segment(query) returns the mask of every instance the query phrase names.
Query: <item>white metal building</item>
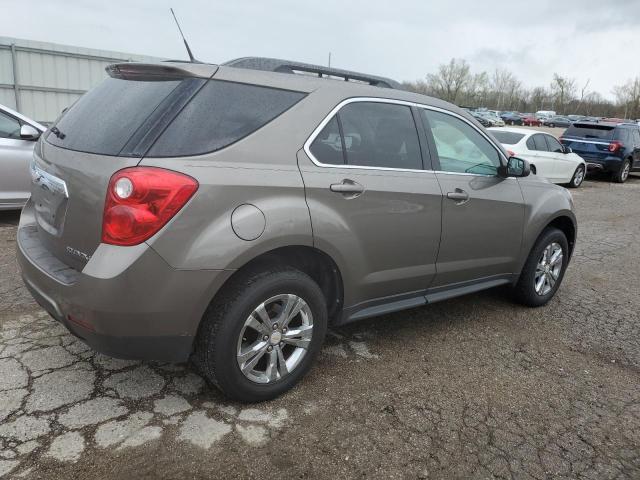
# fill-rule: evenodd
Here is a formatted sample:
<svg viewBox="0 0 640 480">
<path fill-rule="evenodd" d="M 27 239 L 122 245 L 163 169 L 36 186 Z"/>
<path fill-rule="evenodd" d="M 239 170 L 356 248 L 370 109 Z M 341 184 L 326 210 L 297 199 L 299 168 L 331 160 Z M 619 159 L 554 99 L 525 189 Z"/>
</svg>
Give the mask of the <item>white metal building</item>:
<svg viewBox="0 0 640 480">
<path fill-rule="evenodd" d="M 160 61 L 160 58 L 117 52 L 62 45 L 0 36 L 0 103 L 9 107 L 41 123 L 52 123 L 64 108 L 68 107 L 84 93 L 106 77 L 105 67 L 112 63 L 127 61 Z"/>
</svg>

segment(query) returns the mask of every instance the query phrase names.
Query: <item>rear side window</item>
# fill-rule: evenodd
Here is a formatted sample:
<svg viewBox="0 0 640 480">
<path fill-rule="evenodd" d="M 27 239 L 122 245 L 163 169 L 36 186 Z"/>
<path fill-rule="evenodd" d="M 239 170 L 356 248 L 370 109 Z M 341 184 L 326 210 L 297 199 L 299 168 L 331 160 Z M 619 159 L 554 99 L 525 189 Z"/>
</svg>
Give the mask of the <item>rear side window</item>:
<svg viewBox="0 0 640 480">
<path fill-rule="evenodd" d="M 547 144 L 545 140 L 544 135 L 540 134 L 537 134 L 533 136 L 534 150 L 539 151 L 549 151 Z"/>
<path fill-rule="evenodd" d="M 341 135 L 337 118 L 335 115 L 318 135 L 310 146 L 310 150 L 313 155 L 320 163 L 334 165 L 339 165 L 344 164 L 344 155 Z"/>
<path fill-rule="evenodd" d="M 373 102 L 354 102 L 343 107 L 338 114 L 342 127 L 343 140 L 346 151 L 346 162 L 350 165 L 388 168 L 409 169 L 422 169 L 422 159 L 417 130 L 410 107 L 396 104 Z"/>
<path fill-rule="evenodd" d="M 58 121 L 55 126 L 60 133 L 56 135 L 50 132 L 46 142 L 67 149 L 105 155 L 118 155 L 129 139 L 143 122 L 178 85 L 180 80 L 164 81 L 145 81 L 108 78 L 80 98 Z"/>
<path fill-rule="evenodd" d="M 202 89 L 181 111 L 148 152 L 148 156 L 155 157 L 186 156 L 203 154 L 221 149 L 243 138 L 262 127 L 301 100 L 305 95 L 304 93 L 259 86 L 222 81 L 210 80 Z"/>
<path fill-rule="evenodd" d="M 571 136 L 587 138 L 604 140 L 608 141 L 613 139 L 614 126 L 583 124 L 575 123 L 568 127 L 563 136 Z"/>
<path fill-rule="evenodd" d="M 624 143 L 630 143 L 631 139 L 630 137 L 631 131 L 624 128 L 620 128 L 619 130 L 618 128 L 616 135 L 615 134 L 616 139 L 621 141 Z"/>
<path fill-rule="evenodd" d="M 562 153 L 563 150 L 561 145 L 558 140 L 553 137 L 549 135 L 544 135 L 545 139 L 547 140 L 548 150 L 551 152 L 558 153 Z"/>
<path fill-rule="evenodd" d="M 491 133 L 500 143 L 508 145 L 514 145 L 518 143 L 526 135 L 518 133 L 505 131 L 499 131 L 491 130 Z"/>
<path fill-rule="evenodd" d="M 535 144 L 534 141 L 533 136 L 532 136 L 528 138 L 526 142 L 526 145 L 529 150 L 536 150 Z"/>
</svg>

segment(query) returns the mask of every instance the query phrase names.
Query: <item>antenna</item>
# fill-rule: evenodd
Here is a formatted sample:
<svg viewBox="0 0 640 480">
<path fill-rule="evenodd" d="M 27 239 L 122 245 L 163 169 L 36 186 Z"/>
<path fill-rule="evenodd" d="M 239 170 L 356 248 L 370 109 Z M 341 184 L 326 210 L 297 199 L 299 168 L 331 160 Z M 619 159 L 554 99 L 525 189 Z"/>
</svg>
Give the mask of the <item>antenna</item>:
<svg viewBox="0 0 640 480">
<path fill-rule="evenodd" d="M 179 31 L 182 38 L 190 59 L 190 62 L 195 63 L 197 63 L 197 61 L 194 57 L 181 29 L 180 25 L 178 21 L 174 12 L 173 8 L 169 8 L 172 14 Z"/>
</svg>

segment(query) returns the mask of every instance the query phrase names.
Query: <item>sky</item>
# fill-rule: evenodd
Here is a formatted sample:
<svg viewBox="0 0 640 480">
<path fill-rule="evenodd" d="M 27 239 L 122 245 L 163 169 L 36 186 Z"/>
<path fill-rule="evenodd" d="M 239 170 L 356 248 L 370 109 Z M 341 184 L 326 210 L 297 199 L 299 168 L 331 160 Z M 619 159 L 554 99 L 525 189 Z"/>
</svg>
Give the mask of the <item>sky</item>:
<svg viewBox="0 0 640 480">
<path fill-rule="evenodd" d="M 173 6 L 196 58 L 206 62 L 217 63 L 243 56 L 266 56 L 326 65 L 331 51 L 332 66 L 391 77 L 400 81 L 421 79 L 452 57 L 468 60 L 474 72 L 505 68 L 511 71 L 528 87 L 549 85 L 554 72 L 576 79 L 579 89 L 589 80 L 589 89 L 612 99 L 612 88 L 640 74 L 640 29 L 637 22 L 640 17 L 640 0 L 396 0 L 392 1 L 306 0 L 180 0 L 112 0 L 108 2 L 88 0 L 22 0 L 18 9 L 13 0 L 0 0 L 0 35 L 101 49 L 171 58 L 187 58 L 169 10 Z"/>
</svg>

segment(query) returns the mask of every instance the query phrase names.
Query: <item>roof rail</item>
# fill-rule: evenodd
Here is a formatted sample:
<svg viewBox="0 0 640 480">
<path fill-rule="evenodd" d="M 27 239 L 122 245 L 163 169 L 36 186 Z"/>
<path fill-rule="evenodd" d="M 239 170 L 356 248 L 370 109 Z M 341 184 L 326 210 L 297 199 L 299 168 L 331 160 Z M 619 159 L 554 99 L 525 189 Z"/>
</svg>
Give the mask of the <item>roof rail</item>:
<svg viewBox="0 0 640 480">
<path fill-rule="evenodd" d="M 293 61 L 270 58 L 258 57 L 243 57 L 225 62 L 221 65 L 237 68 L 241 68 L 274 72 L 295 74 L 298 73 L 315 74 L 319 77 L 338 77 L 347 81 L 354 81 L 385 88 L 400 89 L 404 89 L 400 83 L 392 79 L 350 71 Z"/>
</svg>

